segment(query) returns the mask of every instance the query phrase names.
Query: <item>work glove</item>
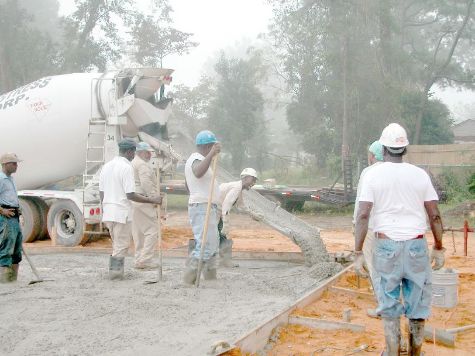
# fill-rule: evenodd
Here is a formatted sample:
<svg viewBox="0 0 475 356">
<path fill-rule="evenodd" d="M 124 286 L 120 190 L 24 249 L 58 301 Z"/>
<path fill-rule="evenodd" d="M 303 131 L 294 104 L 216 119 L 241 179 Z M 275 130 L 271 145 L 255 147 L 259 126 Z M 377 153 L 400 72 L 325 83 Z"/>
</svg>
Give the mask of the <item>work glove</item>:
<svg viewBox="0 0 475 356">
<path fill-rule="evenodd" d="M 434 270 L 438 270 L 442 268 L 444 266 L 445 262 L 445 253 L 446 249 L 444 248 L 437 250 L 433 248 L 431 252 L 430 259 L 430 263 L 432 264 L 433 262 L 432 269 Z"/>
<path fill-rule="evenodd" d="M 355 252 L 354 263 L 354 267 L 355 273 L 359 276 L 364 278 L 368 278 L 369 277 L 368 270 L 363 253 L 361 251 L 359 252 Z"/>
</svg>

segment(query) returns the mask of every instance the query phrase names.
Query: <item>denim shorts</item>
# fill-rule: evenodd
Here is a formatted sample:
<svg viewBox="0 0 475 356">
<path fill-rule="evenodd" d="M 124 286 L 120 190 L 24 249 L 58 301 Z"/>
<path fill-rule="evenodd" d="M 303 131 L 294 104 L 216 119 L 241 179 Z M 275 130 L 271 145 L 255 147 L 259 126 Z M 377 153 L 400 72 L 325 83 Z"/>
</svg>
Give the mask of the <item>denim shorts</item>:
<svg viewBox="0 0 475 356">
<path fill-rule="evenodd" d="M 373 266 L 377 273 L 373 281 L 378 304 L 377 312 L 380 316 L 391 318 L 398 317 L 404 314 L 410 319 L 427 319 L 431 311 L 432 275 L 426 238 L 419 238 L 406 241 L 396 241 L 389 239 L 376 239 L 373 254 Z"/>
</svg>

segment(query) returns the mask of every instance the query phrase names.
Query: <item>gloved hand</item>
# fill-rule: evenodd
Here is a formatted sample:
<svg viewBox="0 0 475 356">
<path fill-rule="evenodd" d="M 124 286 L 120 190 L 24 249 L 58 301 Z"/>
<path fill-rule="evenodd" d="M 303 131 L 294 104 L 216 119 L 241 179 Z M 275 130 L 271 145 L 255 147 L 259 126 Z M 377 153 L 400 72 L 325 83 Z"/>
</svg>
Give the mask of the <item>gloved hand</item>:
<svg viewBox="0 0 475 356">
<path fill-rule="evenodd" d="M 263 219 L 263 215 L 259 213 L 251 213 L 251 218 L 256 221 L 262 221 Z"/>
<path fill-rule="evenodd" d="M 368 271 L 363 253 L 361 252 L 363 251 L 358 251 L 360 252 L 355 253 L 354 263 L 354 267 L 355 273 L 359 276 L 364 278 L 368 278 L 369 276 Z"/>
<path fill-rule="evenodd" d="M 433 262 L 432 269 L 434 270 L 438 270 L 442 268 L 444 266 L 445 262 L 445 253 L 446 249 L 444 248 L 437 250 L 433 248 L 431 252 L 430 259 L 430 263 L 432 264 Z"/>
</svg>

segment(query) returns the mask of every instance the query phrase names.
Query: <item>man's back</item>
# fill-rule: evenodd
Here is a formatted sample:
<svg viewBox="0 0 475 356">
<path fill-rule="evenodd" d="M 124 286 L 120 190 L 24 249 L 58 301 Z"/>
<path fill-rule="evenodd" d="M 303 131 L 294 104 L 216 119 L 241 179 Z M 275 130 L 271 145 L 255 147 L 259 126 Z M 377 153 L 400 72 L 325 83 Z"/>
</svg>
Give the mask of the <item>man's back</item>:
<svg viewBox="0 0 475 356">
<path fill-rule="evenodd" d="M 367 172 L 363 184 L 359 201 L 373 202 L 372 218 L 374 231 L 383 233 L 395 240 L 406 240 L 425 233 L 427 229 L 426 216 L 424 205 L 425 201 L 439 200 L 427 173 L 423 170 L 413 165 L 406 163 L 397 163 L 385 162 Z"/>
</svg>

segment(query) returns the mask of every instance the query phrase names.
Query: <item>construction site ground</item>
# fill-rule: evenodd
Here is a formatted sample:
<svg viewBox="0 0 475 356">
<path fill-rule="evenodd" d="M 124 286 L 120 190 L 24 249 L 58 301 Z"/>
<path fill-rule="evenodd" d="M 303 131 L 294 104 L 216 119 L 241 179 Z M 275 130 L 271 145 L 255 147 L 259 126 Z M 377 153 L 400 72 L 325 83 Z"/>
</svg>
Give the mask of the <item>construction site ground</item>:
<svg viewBox="0 0 475 356">
<path fill-rule="evenodd" d="M 66 254 L 49 240 L 25 244 L 42 277 L 54 280 L 28 285 L 29 281 L 35 279 L 26 261 L 22 263 L 19 280 L 16 284 L 0 286 L 0 313 L 2 320 L 0 327 L 0 354 L 11 355 L 127 355 L 139 352 L 143 355 L 205 355 L 213 343 L 220 340 L 233 341 L 294 303 L 297 299 L 317 286 L 318 282 L 308 276 L 306 267 L 298 263 L 264 260 L 239 260 L 240 267 L 219 269 L 217 281 L 202 281 L 199 289 L 182 285 L 181 276 L 184 266 L 184 258 L 164 258 L 164 282 L 145 286 L 145 281 L 157 278 L 155 270 L 144 272 L 133 269 L 133 257 L 126 258 L 126 279 L 122 281 L 108 281 L 107 274 L 110 239 L 101 239 L 80 247 L 70 248 L 74 253 Z M 365 317 L 365 309 L 375 306 L 369 287 L 361 280 L 359 290 L 369 294 L 355 298 L 342 294 L 325 294 L 318 303 L 296 312 L 300 315 L 318 316 L 340 321 L 344 308 L 352 308 L 352 322 L 366 325 L 367 330 L 364 334 L 347 331 L 328 332 L 297 325 L 284 326 L 266 352 L 267 355 L 303 355 L 322 354 L 343 355 L 364 344 L 369 346 L 367 354 L 380 354 L 383 343 L 381 321 Z M 457 308 L 446 310 L 436 310 L 429 324 L 445 328 L 475 323 L 475 306 L 469 294 L 475 287 L 475 236 L 469 235 L 469 257 L 463 257 L 463 241 L 461 233 L 454 233 L 455 252 L 449 232 L 445 237 L 448 258 L 447 265 L 460 271 L 460 294 Z M 234 251 L 281 252 L 298 253 L 299 248 L 286 237 L 247 216 L 234 214 L 229 234 L 234 241 Z M 322 236 L 330 252 L 350 251 L 354 248 L 350 216 L 325 216 L 302 214 L 301 218 L 322 229 Z M 164 249 L 186 249 L 188 239 L 192 237 L 186 210 L 169 211 L 163 230 Z M 436 346 L 437 354 L 463 355 L 475 348 L 475 331 L 469 331 L 457 337 L 455 350 Z M 344 288 L 357 288 L 354 276 L 349 275 L 341 283 Z M 426 343 L 424 347 L 431 354 L 433 345 Z"/>
</svg>

